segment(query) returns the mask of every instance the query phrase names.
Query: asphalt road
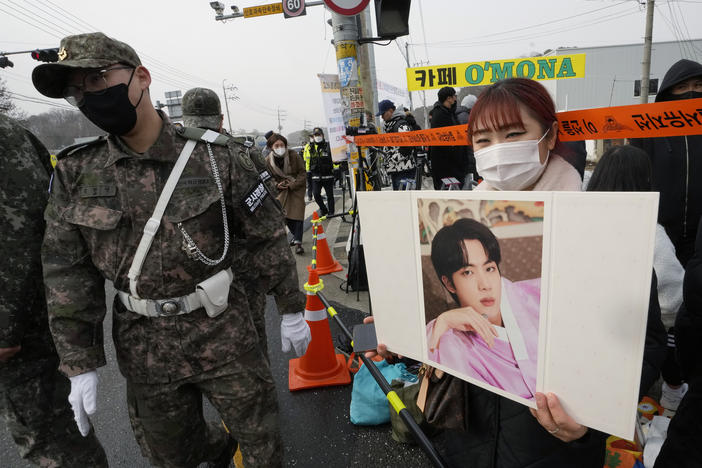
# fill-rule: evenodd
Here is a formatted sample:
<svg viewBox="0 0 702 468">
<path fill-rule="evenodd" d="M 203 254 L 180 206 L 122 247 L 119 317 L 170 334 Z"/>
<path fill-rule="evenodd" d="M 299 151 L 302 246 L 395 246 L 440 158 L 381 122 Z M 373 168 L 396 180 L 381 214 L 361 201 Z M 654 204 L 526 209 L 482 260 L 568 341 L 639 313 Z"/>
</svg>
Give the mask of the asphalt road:
<svg viewBox="0 0 702 468">
<path fill-rule="evenodd" d="M 274 301 L 269 298 L 267 310 L 268 347 L 280 405 L 280 425 L 285 447 L 285 467 L 303 467 L 324 466 L 329 468 L 357 466 L 370 467 L 409 468 L 431 466 L 419 448 L 399 444 L 391 439 L 389 425 L 374 427 L 361 427 L 352 425 L 348 415 L 351 396 L 351 386 L 306 390 L 293 393 L 287 389 L 288 361 L 293 355 L 283 355 L 280 349 L 279 320 Z M 96 415 L 92 418 L 97 434 L 106 450 L 110 466 L 136 468 L 150 466 L 147 460 L 143 458 L 133 436 L 128 418 L 125 400 L 125 382 L 118 370 L 111 338 L 111 313 L 107 313 L 105 328 L 107 365 L 99 370 L 98 406 Z M 0 432 L 0 468 L 17 468 L 31 466 L 20 459 L 4 424 Z M 337 311 L 348 326 L 362 320 L 361 312 L 338 304 Z M 217 420 L 217 415 L 214 409 L 205 402 L 206 419 Z M 332 336 L 336 338 L 341 333 L 332 325 Z"/>
</svg>

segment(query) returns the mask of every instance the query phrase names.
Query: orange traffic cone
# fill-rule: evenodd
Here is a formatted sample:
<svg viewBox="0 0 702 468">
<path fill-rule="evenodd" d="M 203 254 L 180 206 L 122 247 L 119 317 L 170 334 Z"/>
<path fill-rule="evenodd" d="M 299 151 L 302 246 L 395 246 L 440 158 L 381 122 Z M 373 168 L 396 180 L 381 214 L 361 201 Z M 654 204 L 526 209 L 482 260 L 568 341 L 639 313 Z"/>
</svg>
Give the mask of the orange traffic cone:
<svg viewBox="0 0 702 468">
<path fill-rule="evenodd" d="M 313 226 L 317 226 L 316 241 L 316 245 L 313 245 L 313 250 L 316 250 L 316 256 L 313 257 L 312 263 L 316 265 L 316 271 L 318 275 L 323 275 L 343 270 L 343 267 L 333 257 L 330 251 L 323 228 L 316 211 L 313 214 L 312 220 Z M 307 268 L 311 273 L 313 265 L 308 265 Z"/>
<path fill-rule="evenodd" d="M 324 286 L 314 270 L 309 273 L 308 283 L 306 284 L 307 296 L 305 318 L 310 328 L 312 338 L 306 352 L 302 357 L 289 360 L 289 387 L 290 391 L 326 386 L 343 385 L 351 383 L 351 378 L 347 368 L 345 356 L 341 354 L 335 354 L 326 310 L 322 302 L 313 291 Z"/>
</svg>

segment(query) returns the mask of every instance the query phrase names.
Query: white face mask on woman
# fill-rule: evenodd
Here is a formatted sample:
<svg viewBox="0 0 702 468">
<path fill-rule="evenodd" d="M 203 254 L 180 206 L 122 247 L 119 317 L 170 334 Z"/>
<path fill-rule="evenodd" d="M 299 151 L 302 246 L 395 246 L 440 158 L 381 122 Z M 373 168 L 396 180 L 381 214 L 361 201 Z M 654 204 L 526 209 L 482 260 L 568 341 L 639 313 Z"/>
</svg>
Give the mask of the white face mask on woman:
<svg viewBox="0 0 702 468">
<path fill-rule="evenodd" d="M 272 149 L 275 154 L 276 155 L 281 157 L 285 155 L 286 151 L 286 148 L 284 147 L 277 147 Z"/>
<path fill-rule="evenodd" d="M 475 151 L 476 168 L 478 172 L 490 185 L 499 190 L 511 190 L 516 191 L 525 189 L 537 181 L 545 169 L 550 153 L 546 156 L 546 161 L 541 164 L 538 144 L 543 140 L 550 130 L 549 128 L 539 140 L 530 140 L 495 144 L 491 146 Z"/>
<path fill-rule="evenodd" d="M 321 143 L 322 142 L 324 138 L 321 136 L 314 136 L 314 141 L 318 143 Z"/>
</svg>

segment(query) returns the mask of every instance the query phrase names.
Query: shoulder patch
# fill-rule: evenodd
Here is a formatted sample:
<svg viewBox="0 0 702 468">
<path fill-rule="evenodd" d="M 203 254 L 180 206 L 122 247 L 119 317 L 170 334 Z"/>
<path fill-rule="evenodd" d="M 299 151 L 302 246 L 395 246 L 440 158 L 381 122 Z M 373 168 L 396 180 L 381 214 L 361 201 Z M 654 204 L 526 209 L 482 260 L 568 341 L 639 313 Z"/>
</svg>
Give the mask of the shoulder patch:
<svg viewBox="0 0 702 468">
<path fill-rule="evenodd" d="M 69 146 L 61 150 L 55 157 L 57 161 L 64 158 L 69 156 L 81 150 L 81 149 L 96 145 L 107 141 L 107 136 L 103 135 L 95 138 L 95 139 L 85 142 Z"/>
<path fill-rule="evenodd" d="M 237 152 L 237 158 L 240 164 L 245 170 L 249 171 L 256 172 L 256 169 L 254 164 L 247 152 L 241 150 Z"/>
</svg>

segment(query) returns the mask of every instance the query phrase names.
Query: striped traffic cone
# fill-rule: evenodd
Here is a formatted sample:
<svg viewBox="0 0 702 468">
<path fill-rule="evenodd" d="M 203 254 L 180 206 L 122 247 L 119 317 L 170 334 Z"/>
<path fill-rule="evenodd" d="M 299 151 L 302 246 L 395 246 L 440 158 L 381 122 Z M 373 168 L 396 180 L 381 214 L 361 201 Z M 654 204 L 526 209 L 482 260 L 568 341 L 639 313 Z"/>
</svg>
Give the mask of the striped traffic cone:
<svg viewBox="0 0 702 468">
<path fill-rule="evenodd" d="M 302 357 L 289 360 L 289 387 L 291 391 L 325 386 L 346 385 L 352 381 L 346 363 L 345 356 L 341 354 L 335 354 L 326 310 L 323 304 L 316 294 L 316 290 L 321 290 L 323 283 L 313 269 L 305 286 L 307 297 L 305 313 L 305 318 L 311 330 L 311 341 L 306 352 Z"/>
<path fill-rule="evenodd" d="M 330 251 L 326 238 L 322 224 L 319 220 L 317 212 L 315 211 L 312 218 L 313 230 L 313 256 L 312 265 L 307 266 L 308 271 L 315 269 L 318 275 L 323 275 L 343 270 L 343 267 L 335 260 Z M 316 226 L 316 232 L 314 228 Z"/>
</svg>

